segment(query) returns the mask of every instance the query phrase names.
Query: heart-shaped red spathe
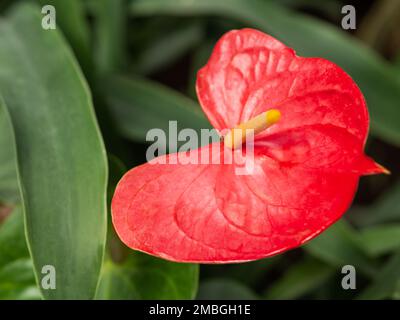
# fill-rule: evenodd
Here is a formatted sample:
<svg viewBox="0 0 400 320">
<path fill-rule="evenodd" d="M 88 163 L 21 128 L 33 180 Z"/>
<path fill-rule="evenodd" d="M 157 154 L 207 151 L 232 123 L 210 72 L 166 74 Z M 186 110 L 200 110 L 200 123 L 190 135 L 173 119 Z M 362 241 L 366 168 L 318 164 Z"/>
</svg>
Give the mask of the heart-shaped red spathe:
<svg viewBox="0 0 400 320">
<path fill-rule="evenodd" d="M 267 257 L 300 245 L 317 235 L 342 216 L 352 202 L 360 175 L 382 173 L 384 169 L 363 153 L 369 122 L 365 101 L 358 87 L 344 71 L 334 64 L 321 58 L 304 58 L 296 56 L 294 51 L 270 36 L 253 29 L 231 30 L 219 40 L 206 66 L 199 71 L 196 86 L 199 99 L 203 109 L 213 126 L 219 130 L 232 128 L 272 108 L 279 109 L 282 115 L 280 121 L 256 136 L 254 146 L 254 169 L 251 175 L 236 175 L 239 164 L 168 164 L 170 154 L 154 160 L 159 163 L 165 158 L 167 164 L 144 164 L 129 171 L 118 184 L 112 202 L 113 223 L 121 240 L 131 248 L 174 261 L 208 263 L 243 262 Z M 225 152 L 240 152 L 226 149 L 222 143 L 215 143 L 190 152 L 191 157 L 200 157 L 203 152 L 222 158 Z"/>
</svg>

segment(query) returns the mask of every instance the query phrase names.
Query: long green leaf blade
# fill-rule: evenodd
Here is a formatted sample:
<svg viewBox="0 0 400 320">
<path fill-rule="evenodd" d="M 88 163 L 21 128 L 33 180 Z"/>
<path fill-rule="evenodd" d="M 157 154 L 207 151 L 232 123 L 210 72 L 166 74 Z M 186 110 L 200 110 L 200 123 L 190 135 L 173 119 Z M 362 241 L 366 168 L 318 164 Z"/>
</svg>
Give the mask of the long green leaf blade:
<svg viewBox="0 0 400 320">
<path fill-rule="evenodd" d="M 106 76 L 121 69 L 125 63 L 125 32 L 126 0 L 96 0 L 91 3 L 92 12 L 95 18 L 95 57 L 97 68 L 98 76 Z"/>
<path fill-rule="evenodd" d="M 40 8 L 29 4 L 21 4 L 14 8 L 7 20 L 0 20 L 0 89 L 6 102 L 15 131 L 19 177 L 24 207 L 28 242 L 33 260 L 37 279 L 39 284 L 42 277 L 42 268 L 47 265 L 53 265 L 56 271 L 56 289 L 41 289 L 43 296 L 50 299 L 86 299 L 94 297 L 101 267 L 106 237 L 106 194 L 107 168 L 105 152 L 92 107 L 90 95 L 85 82 L 72 55 L 58 31 L 42 29 L 41 24 Z"/>
</svg>

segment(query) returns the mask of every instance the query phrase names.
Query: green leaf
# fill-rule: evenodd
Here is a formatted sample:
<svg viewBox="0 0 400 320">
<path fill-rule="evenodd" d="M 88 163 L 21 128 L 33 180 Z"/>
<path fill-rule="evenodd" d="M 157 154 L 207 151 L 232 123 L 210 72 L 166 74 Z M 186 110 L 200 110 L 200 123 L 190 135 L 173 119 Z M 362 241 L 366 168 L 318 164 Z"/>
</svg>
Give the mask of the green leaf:
<svg viewBox="0 0 400 320">
<path fill-rule="evenodd" d="M 201 300 L 255 300 L 259 298 L 251 289 L 237 282 L 230 279 L 214 279 L 205 281 L 200 284 L 199 291 L 196 299 Z"/>
<path fill-rule="evenodd" d="M 0 299 L 15 300 L 37 300 L 41 299 L 41 295 L 39 290 L 35 284 L 35 276 L 34 276 L 32 260 L 28 258 L 13 261 L 0 269 Z"/>
<path fill-rule="evenodd" d="M 106 197 L 107 167 L 104 148 L 92 107 L 90 95 L 87 86 L 74 58 L 57 30 L 44 30 L 41 26 L 40 8 L 26 2 L 15 7 L 7 19 L 0 22 L 0 89 L 4 97 L 15 131 L 19 177 L 25 215 L 27 237 L 35 268 L 36 278 L 40 280 L 42 267 L 46 265 L 55 266 L 57 281 L 55 290 L 41 290 L 45 298 L 69 299 L 94 298 L 102 262 L 106 236 Z"/>
<path fill-rule="evenodd" d="M 35 284 L 35 280 L 32 261 L 29 257 L 29 253 L 26 242 L 24 230 L 24 225 L 22 208 L 18 205 L 0 227 L 0 299 L 40 299 L 41 295 Z"/>
<path fill-rule="evenodd" d="M 266 299 L 295 299 L 303 296 L 314 289 L 323 285 L 335 272 L 335 268 L 312 258 L 304 258 L 286 270 L 283 276 L 276 281 L 271 287 L 267 289 L 265 296 Z"/>
<path fill-rule="evenodd" d="M 0 269 L 7 264 L 22 257 L 29 257 L 29 254 L 26 242 L 24 231 L 24 224 L 22 208 L 18 205 L 0 227 Z"/>
<path fill-rule="evenodd" d="M 400 128 L 398 120 L 400 116 L 400 110 L 397 106 L 400 99 L 400 80 L 389 64 L 355 38 L 324 22 L 303 14 L 295 13 L 270 1 L 254 0 L 204 0 L 200 1 L 182 0 L 136 0 L 131 2 L 131 14 L 144 16 L 165 14 L 174 15 L 197 15 L 202 14 L 219 15 L 236 19 L 270 33 L 291 47 L 295 48 L 298 54 L 305 56 L 321 56 L 336 63 L 349 73 L 361 88 L 367 100 L 371 116 L 371 123 L 372 133 L 396 145 L 400 145 Z"/>
<path fill-rule="evenodd" d="M 396 284 L 396 286 L 394 292 L 392 296 L 392 298 L 396 300 L 400 300 L 400 279 L 397 279 Z"/>
<path fill-rule="evenodd" d="M 108 261 L 104 267 L 98 293 L 96 298 L 101 300 L 110 299 L 120 299 L 124 300 L 141 299 L 193 299 L 197 291 L 198 277 L 199 270 L 198 265 L 192 264 L 182 264 L 171 262 L 140 253 L 135 252 L 130 254 L 125 262 L 121 265 Z"/>
<path fill-rule="evenodd" d="M 7 285 L 11 287 L 24 287 L 31 285 L 35 285 L 35 279 L 33 269 L 33 265 L 31 259 L 27 258 L 24 258 L 13 261 L 0 269 L 0 286 L 4 289 Z M 4 290 L 0 290 L 1 293 Z"/>
<path fill-rule="evenodd" d="M 381 198 L 380 198 L 371 205 L 367 207 L 355 207 L 352 209 L 355 222 L 360 226 L 365 226 L 379 224 L 388 222 L 399 221 L 400 219 L 400 182 L 397 182 L 394 186 L 383 194 Z"/>
<path fill-rule="evenodd" d="M 211 41 L 207 41 L 197 48 L 193 55 L 190 70 L 189 86 L 187 89 L 189 96 L 197 100 L 196 86 L 197 74 L 198 70 L 206 64 L 212 52 L 214 45 Z"/>
<path fill-rule="evenodd" d="M 360 233 L 360 237 L 363 245 L 370 254 L 372 256 L 378 256 L 400 248 L 400 224 L 390 224 L 388 225 L 382 225 L 365 229 Z"/>
<path fill-rule="evenodd" d="M 92 68 L 92 62 L 90 42 L 90 34 L 89 27 L 86 20 L 85 13 L 86 15 L 85 9 L 81 0 L 35 0 L 43 6 L 50 5 L 54 6 L 56 10 L 56 18 L 57 24 L 62 30 L 69 43 L 73 49 L 83 69 L 86 73 L 90 73 Z"/>
<path fill-rule="evenodd" d="M 191 128 L 199 131 L 203 128 L 211 128 L 210 124 L 201 111 L 198 105 L 188 98 L 178 93 L 159 84 L 146 80 L 135 78 L 130 78 L 116 77 L 111 80 L 108 86 L 108 98 L 111 109 L 121 134 L 125 137 L 133 140 L 142 142 L 146 140 L 146 135 L 149 130 L 155 128 L 159 128 L 168 133 L 169 121 L 177 121 L 178 129 Z"/>
<path fill-rule="evenodd" d="M 341 268 L 344 265 L 350 264 L 368 276 L 373 276 L 376 270 L 376 266 L 373 260 L 368 257 L 362 244 L 361 240 L 358 235 L 345 220 L 342 219 L 331 226 L 320 235 L 312 240 L 303 247 L 307 252 L 316 258 L 332 266 Z"/>
<path fill-rule="evenodd" d="M 97 73 L 101 76 L 105 76 L 121 69 L 125 62 L 125 48 L 126 0 L 96 0 L 91 2 L 91 8 L 95 19 L 94 23 L 95 29 L 95 60 L 97 68 Z"/>
<path fill-rule="evenodd" d="M 399 272 L 400 268 L 400 250 L 389 259 L 389 260 L 379 271 L 375 273 L 375 277 L 373 282 L 357 299 L 369 300 L 373 300 L 390 298 L 395 294 L 398 289 L 398 285 L 400 280 L 400 276 Z"/>
<path fill-rule="evenodd" d="M 202 39 L 204 34 L 203 27 L 200 23 L 191 23 L 193 24 L 183 26 L 170 31 L 170 32 L 162 34 L 159 38 L 152 41 L 150 46 L 147 47 L 140 55 L 135 64 L 135 70 L 143 74 L 151 73 L 175 61 L 188 51 L 196 46 Z"/>
<path fill-rule="evenodd" d="M 5 106 L 3 106 L 4 102 L 0 100 L 0 173 L 0 203 L 13 204 L 17 203 L 19 199 L 18 181 L 17 177 L 16 164 L 13 130 L 10 124 Z"/>
</svg>

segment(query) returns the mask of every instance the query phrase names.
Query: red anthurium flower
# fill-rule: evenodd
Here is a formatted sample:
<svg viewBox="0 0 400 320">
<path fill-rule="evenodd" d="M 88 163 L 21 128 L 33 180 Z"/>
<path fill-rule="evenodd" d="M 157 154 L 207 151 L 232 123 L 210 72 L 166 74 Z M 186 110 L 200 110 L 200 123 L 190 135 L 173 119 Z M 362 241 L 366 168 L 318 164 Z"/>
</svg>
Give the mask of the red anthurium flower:
<svg viewBox="0 0 400 320">
<path fill-rule="evenodd" d="M 365 101 L 358 87 L 342 69 L 325 59 L 297 57 L 294 51 L 270 36 L 254 29 L 231 30 L 219 40 L 206 66 L 198 72 L 196 88 L 203 109 L 213 126 L 219 130 L 241 127 L 255 129 L 253 173 L 246 175 L 237 175 L 235 171 L 240 164 L 144 164 L 129 171 L 118 184 L 112 203 L 112 215 L 115 228 L 122 241 L 131 248 L 174 261 L 208 263 L 242 262 L 267 257 L 298 246 L 316 236 L 342 216 L 351 204 L 360 175 L 386 173 L 385 169 L 363 154 L 363 150 L 368 131 L 369 121 Z M 246 140 L 246 136 L 234 141 L 230 130 L 224 142 L 215 143 L 190 152 L 190 156 L 196 157 L 207 151 L 214 157 L 222 157 L 228 152 L 238 152 L 237 148 Z M 162 160 L 168 160 L 172 155 L 165 155 Z"/>
</svg>

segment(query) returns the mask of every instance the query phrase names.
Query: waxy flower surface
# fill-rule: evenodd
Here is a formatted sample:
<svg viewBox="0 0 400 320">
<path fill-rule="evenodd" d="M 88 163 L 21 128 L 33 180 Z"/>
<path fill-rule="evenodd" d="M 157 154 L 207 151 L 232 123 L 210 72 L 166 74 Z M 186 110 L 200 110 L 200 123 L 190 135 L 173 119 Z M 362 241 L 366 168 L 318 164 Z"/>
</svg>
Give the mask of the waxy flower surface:
<svg viewBox="0 0 400 320">
<path fill-rule="evenodd" d="M 119 182 L 112 201 L 112 217 L 114 226 L 121 240 L 131 248 L 174 261 L 208 263 L 243 262 L 267 257 L 298 246 L 316 236 L 340 218 L 351 204 L 360 176 L 385 172 L 385 169 L 364 154 L 364 147 L 368 132 L 369 120 L 365 100 L 355 82 L 338 66 L 323 58 L 305 58 L 297 56 L 293 50 L 267 34 L 251 29 L 229 31 L 218 41 L 208 62 L 198 73 L 196 87 L 200 103 L 211 124 L 220 131 L 229 131 L 224 140 L 189 152 L 194 158 L 208 151 L 211 157 L 223 158 L 226 153 L 242 152 L 248 136 L 242 135 L 235 141 L 231 129 L 254 129 L 253 165 L 251 174 L 237 175 L 238 163 L 183 164 L 179 163 L 154 164 L 149 163 L 133 168 Z M 174 155 L 165 155 L 165 161 Z"/>
</svg>

